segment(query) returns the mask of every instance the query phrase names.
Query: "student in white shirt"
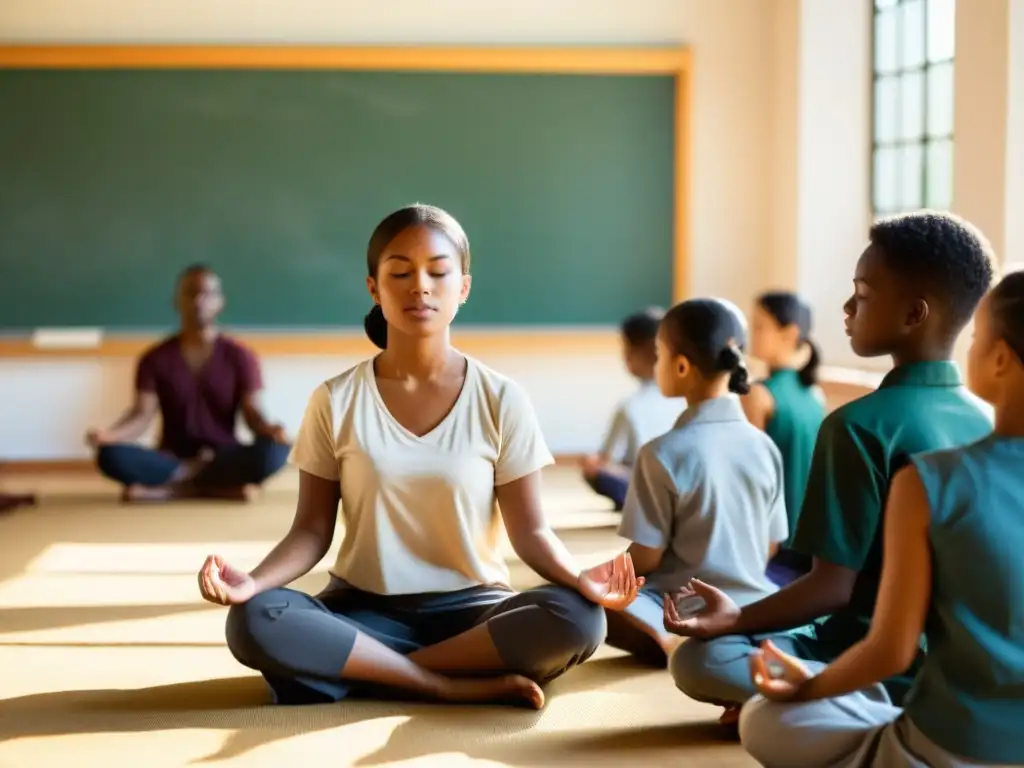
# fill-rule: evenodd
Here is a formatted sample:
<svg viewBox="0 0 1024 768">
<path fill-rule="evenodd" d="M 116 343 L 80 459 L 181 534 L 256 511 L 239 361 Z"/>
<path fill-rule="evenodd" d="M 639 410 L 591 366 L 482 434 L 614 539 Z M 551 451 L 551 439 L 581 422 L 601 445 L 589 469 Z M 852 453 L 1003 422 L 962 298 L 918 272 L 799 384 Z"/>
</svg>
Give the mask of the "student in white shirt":
<svg viewBox="0 0 1024 768">
<path fill-rule="evenodd" d="M 647 580 L 637 599 L 623 612 L 608 613 L 609 643 L 662 668 L 681 639 L 664 628 L 666 607 L 693 579 L 712 584 L 742 605 L 761 599 L 778 589 L 765 574 L 768 560 L 788 533 L 781 454 L 770 438 L 748 422 L 737 396 L 750 390 L 742 350 L 746 342 L 746 323 L 738 308 L 715 298 L 684 301 L 665 314 L 658 337 L 656 379 L 665 396 L 685 396 L 689 405 L 671 430 L 640 448 L 618 534 L 632 542 L 628 550 L 637 569 Z M 698 607 L 689 599 L 679 610 Z"/>
<path fill-rule="evenodd" d="M 655 341 L 664 312 L 656 307 L 627 317 L 620 328 L 623 350 L 623 361 L 628 372 L 638 380 L 640 385 L 634 392 L 619 403 L 614 413 L 602 446 L 598 453 L 585 458 L 582 465 L 584 479 L 598 494 L 612 500 L 615 510 L 622 510 L 631 473 L 640 447 L 669 430 L 685 406 L 685 401 L 678 397 L 668 398 L 663 395 L 654 379 L 655 359 Z"/>
<path fill-rule="evenodd" d="M 312 395 L 291 456 L 301 475 L 297 512 L 290 532 L 252 573 L 244 573 L 212 555 L 198 574 L 204 598 L 228 606 L 227 642 L 237 661 L 264 674 L 278 704 L 338 701 L 354 689 L 364 695 L 387 690 L 444 701 L 507 701 L 540 708 L 545 700 L 540 686 L 590 657 L 606 636 L 604 609 L 625 609 L 642 585 L 627 555 L 582 571 L 545 521 L 541 508 L 541 468 L 553 463 L 527 395 L 512 381 L 450 347 L 449 326 L 471 288 L 469 243 L 460 225 L 446 211 L 416 204 L 389 215 L 369 239 L 367 285 L 376 305 L 365 320 L 366 332 L 384 352 L 319 385 Z M 340 501 L 344 534 L 327 589 L 314 597 L 284 586 L 310 571 L 327 552 L 333 537 Z M 513 591 L 498 542 L 502 522 L 519 557 L 551 584 L 520 593 Z"/>
</svg>

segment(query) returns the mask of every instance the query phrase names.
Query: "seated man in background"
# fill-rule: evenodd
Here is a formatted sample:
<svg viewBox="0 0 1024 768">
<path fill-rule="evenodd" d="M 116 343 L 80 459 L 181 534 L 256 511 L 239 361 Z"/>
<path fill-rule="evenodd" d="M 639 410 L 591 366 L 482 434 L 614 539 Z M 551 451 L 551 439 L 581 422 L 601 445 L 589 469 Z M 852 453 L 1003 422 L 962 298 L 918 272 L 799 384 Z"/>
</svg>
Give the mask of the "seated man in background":
<svg viewBox="0 0 1024 768">
<path fill-rule="evenodd" d="M 181 320 L 181 331 L 147 350 L 137 366 L 135 403 L 108 429 L 88 431 L 86 440 L 96 451 L 96 462 L 102 474 L 124 485 L 123 500 L 132 501 L 195 497 L 247 499 L 253 489 L 284 466 L 290 449 L 283 426 L 269 423 L 261 411 L 258 400 L 262 385 L 259 363 L 252 351 L 221 334 L 216 323 L 225 303 L 218 276 L 205 265 L 192 265 L 179 276 L 175 304 Z M 149 428 L 159 410 L 162 420 L 162 434 L 158 451 L 132 444 Z M 235 431 L 239 411 L 256 439 L 251 445 L 239 444 Z"/>
</svg>

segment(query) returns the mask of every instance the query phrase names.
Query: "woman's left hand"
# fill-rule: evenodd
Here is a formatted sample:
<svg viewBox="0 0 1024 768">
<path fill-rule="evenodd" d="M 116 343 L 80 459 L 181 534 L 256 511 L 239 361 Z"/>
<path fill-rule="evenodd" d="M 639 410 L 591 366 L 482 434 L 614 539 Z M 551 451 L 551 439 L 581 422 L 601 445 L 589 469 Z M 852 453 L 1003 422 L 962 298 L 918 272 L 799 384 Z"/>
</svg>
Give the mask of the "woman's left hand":
<svg viewBox="0 0 1024 768">
<path fill-rule="evenodd" d="M 583 596 L 595 603 L 611 610 L 623 610 L 635 599 L 639 590 L 645 582 L 644 577 L 636 577 L 631 557 L 627 551 L 611 560 L 581 572 L 577 581 L 578 589 Z"/>
<path fill-rule="evenodd" d="M 784 702 L 794 700 L 802 691 L 804 687 L 814 676 L 800 660 L 782 652 L 769 640 L 764 640 L 761 645 L 749 658 L 752 681 L 759 693 L 767 699 Z"/>
</svg>

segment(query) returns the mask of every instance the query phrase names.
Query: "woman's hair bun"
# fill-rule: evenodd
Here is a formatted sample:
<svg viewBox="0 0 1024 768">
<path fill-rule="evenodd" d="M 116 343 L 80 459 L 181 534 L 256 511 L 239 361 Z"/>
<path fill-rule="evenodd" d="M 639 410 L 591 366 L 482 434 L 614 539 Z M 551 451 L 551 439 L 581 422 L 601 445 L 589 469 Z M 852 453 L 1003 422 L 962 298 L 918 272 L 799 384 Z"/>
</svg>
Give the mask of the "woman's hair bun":
<svg viewBox="0 0 1024 768">
<path fill-rule="evenodd" d="M 368 338 L 379 348 L 383 350 L 387 348 L 387 323 L 380 305 L 375 305 L 364 317 L 364 330 Z"/>
</svg>

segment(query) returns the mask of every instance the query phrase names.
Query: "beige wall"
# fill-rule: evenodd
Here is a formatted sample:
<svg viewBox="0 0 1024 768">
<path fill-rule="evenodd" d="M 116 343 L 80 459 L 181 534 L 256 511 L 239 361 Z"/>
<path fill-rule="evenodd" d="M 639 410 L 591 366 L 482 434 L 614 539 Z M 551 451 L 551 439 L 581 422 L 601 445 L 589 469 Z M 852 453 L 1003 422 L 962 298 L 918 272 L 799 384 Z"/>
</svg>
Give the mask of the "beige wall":
<svg viewBox="0 0 1024 768">
<path fill-rule="evenodd" d="M 972 0 L 970 5 L 962 0 L 957 7 L 957 56 L 955 82 L 957 105 L 954 128 L 956 137 L 954 208 L 985 231 L 1004 264 L 1018 266 L 1024 261 L 1024 4 L 1016 0 Z"/>
<path fill-rule="evenodd" d="M 798 174 L 800 126 L 799 114 L 801 53 L 800 46 L 802 0 L 776 0 L 774 7 L 774 20 L 769 30 L 771 45 L 771 103 L 767 114 L 771 119 L 769 153 L 769 211 L 768 232 L 771 250 L 767 282 L 772 285 L 790 288 L 799 284 L 798 243 L 798 213 L 799 191 Z"/>
<path fill-rule="evenodd" d="M 1007 135 L 1005 167 L 1006 183 L 1006 216 L 1004 252 L 1004 260 L 1007 266 L 1018 268 L 1024 267 L 1024 4 L 1017 2 L 1008 6 L 1009 21 L 1007 25 L 1009 43 L 1007 75 Z"/>
<path fill-rule="evenodd" d="M 769 225 L 772 249 L 771 269 L 765 280 L 773 287 L 798 289 L 815 310 L 816 339 L 832 365 L 879 368 L 886 362 L 857 359 L 849 349 L 843 329 L 841 307 L 851 291 L 853 267 L 864 246 L 871 217 L 869 192 L 870 104 L 871 72 L 870 49 L 871 3 L 810 0 L 777 0 L 772 30 L 773 96 L 769 114 L 772 118 L 772 170 L 768 192 L 772 213 Z"/>
<path fill-rule="evenodd" d="M 871 4 L 867 2 L 823 2 L 804 0 L 800 20 L 800 66 L 798 160 L 798 246 L 796 255 L 800 289 L 815 310 L 816 336 L 832 364 L 876 367 L 889 361 L 860 361 L 849 349 L 842 321 L 841 307 L 852 291 L 852 278 L 856 261 L 866 243 L 871 216 L 869 189 L 870 182 L 871 106 Z"/>
</svg>

